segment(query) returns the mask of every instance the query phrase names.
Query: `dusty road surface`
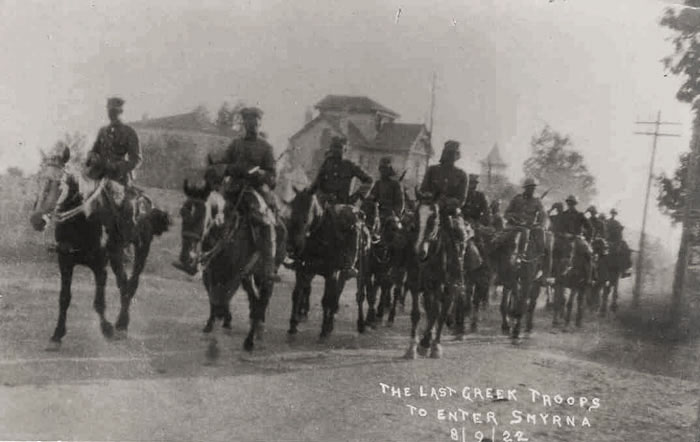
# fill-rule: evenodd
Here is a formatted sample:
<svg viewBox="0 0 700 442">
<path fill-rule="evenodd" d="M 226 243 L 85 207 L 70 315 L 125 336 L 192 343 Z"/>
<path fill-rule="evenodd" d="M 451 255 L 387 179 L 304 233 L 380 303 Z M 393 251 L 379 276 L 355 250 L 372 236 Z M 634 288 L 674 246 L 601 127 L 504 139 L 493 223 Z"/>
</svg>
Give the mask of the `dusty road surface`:
<svg viewBox="0 0 700 442">
<path fill-rule="evenodd" d="M 59 352 L 46 351 L 55 323 L 58 305 L 58 269 L 51 256 L 33 260 L 11 252 L 0 266 L 0 440 L 49 440 L 394 441 L 617 441 L 663 440 L 692 441 L 698 405 L 698 346 L 692 342 L 665 343 L 637 335 L 618 321 L 587 318 L 584 329 L 569 333 L 551 333 L 548 315 L 540 309 L 535 333 L 516 346 L 499 333 L 496 306 L 490 307 L 481 330 L 460 342 L 445 338 L 443 359 L 402 360 L 408 341 L 409 317 L 402 312 L 393 328 L 381 327 L 359 336 L 354 330 L 355 312 L 353 289 L 344 292 L 335 332 L 328 341 L 320 344 L 320 287 L 314 289 L 311 314 L 293 343 L 286 336 L 290 304 L 291 274 L 276 288 L 268 318 L 264 347 L 249 355 L 241 349 L 247 325 L 247 300 L 240 292 L 234 299 L 234 328 L 228 335 L 218 326 L 209 339 L 200 332 L 209 311 L 201 284 L 170 268 L 168 263 L 176 254 L 176 230 L 170 239 L 154 246 L 153 255 L 133 306 L 128 339 L 108 341 L 102 337 L 92 306 L 92 276 L 83 268 L 76 272 L 66 338 Z M 119 304 L 112 274 L 108 290 L 108 315 L 113 321 Z M 206 357 L 214 339 L 219 355 L 214 361 Z"/>
</svg>

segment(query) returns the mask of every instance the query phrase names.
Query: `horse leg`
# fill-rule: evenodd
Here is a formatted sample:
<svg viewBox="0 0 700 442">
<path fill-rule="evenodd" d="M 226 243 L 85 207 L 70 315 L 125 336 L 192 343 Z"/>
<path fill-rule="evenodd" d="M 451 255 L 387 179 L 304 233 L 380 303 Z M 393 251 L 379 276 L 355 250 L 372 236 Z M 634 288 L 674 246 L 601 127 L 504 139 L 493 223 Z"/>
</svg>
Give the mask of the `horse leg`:
<svg viewBox="0 0 700 442">
<path fill-rule="evenodd" d="M 371 271 L 367 276 L 366 287 L 367 285 L 367 296 L 368 310 L 367 314 L 366 323 L 372 328 L 376 328 L 377 316 L 378 318 L 377 312 L 375 309 L 375 305 L 377 301 L 377 296 L 378 286 L 376 282 L 375 276 Z"/>
<path fill-rule="evenodd" d="M 241 284 L 246 292 L 249 294 L 249 301 L 251 302 L 250 317 L 250 327 L 249 332 L 244 342 L 244 349 L 249 352 L 253 350 L 255 340 L 262 341 L 263 339 L 265 315 L 273 289 L 273 283 L 270 281 L 263 281 L 258 290 L 251 276 L 241 279 Z"/>
<path fill-rule="evenodd" d="M 392 273 L 391 284 L 390 289 L 392 293 L 391 302 L 392 302 L 388 320 L 388 325 L 393 325 L 395 318 L 396 313 L 397 305 L 400 301 L 401 297 L 402 285 L 402 280 L 399 276 L 398 272 L 392 269 Z"/>
<path fill-rule="evenodd" d="M 366 327 L 364 312 L 364 302 L 367 297 L 366 292 L 366 281 L 362 277 L 358 282 L 357 287 L 356 298 L 356 302 L 358 310 L 357 329 L 358 333 L 365 333 Z"/>
<path fill-rule="evenodd" d="M 510 326 L 508 320 L 508 300 L 511 295 L 510 293 L 512 289 L 508 286 L 504 285 L 502 289 L 500 308 L 500 312 L 502 317 L 502 321 L 501 328 L 502 333 L 506 334 L 510 331 Z"/>
<path fill-rule="evenodd" d="M 614 282 L 612 289 L 612 299 L 610 307 L 610 311 L 613 313 L 616 313 L 618 308 L 617 304 L 618 296 L 618 292 L 619 274 L 616 274 L 613 280 Z"/>
<path fill-rule="evenodd" d="M 127 331 L 129 320 L 129 309 L 131 301 L 128 288 L 128 279 L 124 268 L 123 261 L 124 255 L 123 248 L 119 245 L 113 243 L 112 245 L 108 247 L 110 264 L 116 279 L 117 285 L 120 292 L 120 312 L 115 326 L 117 331 Z"/>
<path fill-rule="evenodd" d="M 72 279 L 73 275 L 74 263 L 71 256 L 64 254 L 59 254 L 58 260 L 61 277 L 61 285 L 59 299 L 59 314 L 57 324 L 53 335 L 51 338 L 51 342 L 57 345 L 61 343 L 61 339 L 66 335 L 66 326 L 67 312 L 72 298 L 71 289 Z"/>
<path fill-rule="evenodd" d="M 575 296 L 575 289 L 570 288 L 569 291 L 568 297 L 566 301 L 566 307 L 565 316 L 564 327 L 568 327 L 570 325 L 571 315 L 573 309 L 573 305 Z"/>
<path fill-rule="evenodd" d="M 112 338 L 113 336 L 114 329 L 112 325 L 105 317 L 106 304 L 105 299 L 105 288 L 107 279 L 106 262 L 106 257 L 103 256 L 98 262 L 92 263 L 90 267 L 93 273 L 96 287 L 93 305 L 94 309 L 99 316 L 101 331 L 106 338 Z"/>
<path fill-rule="evenodd" d="M 529 302 L 527 308 L 526 327 L 525 331 L 528 333 L 532 332 L 533 326 L 534 314 L 537 304 L 541 289 L 541 285 L 538 283 L 534 283 L 529 297 Z"/>
<path fill-rule="evenodd" d="M 209 318 L 208 318 L 204 328 L 202 329 L 203 333 L 208 333 L 212 332 L 214 324 L 216 317 L 217 308 L 214 304 L 210 302 L 210 313 Z"/>
<path fill-rule="evenodd" d="M 417 327 L 420 320 L 420 310 L 419 301 L 420 293 L 415 290 L 411 290 L 412 305 L 411 316 L 411 332 L 409 348 L 408 349 L 404 356 L 407 359 L 415 359 L 417 347 L 416 336 Z"/>
<path fill-rule="evenodd" d="M 418 349 L 418 352 L 421 356 L 425 356 L 431 344 L 433 331 L 439 312 L 438 299 L 437 301 L 439 287 L 429 287 L 424 293 L 424 301 L 427 318 L 427 322 L 423 337 L 420 341 Z"/>
<path fill-rule="evenodd" d="M 320 340 L 325 340 L 330 335 L 331 329 L 331 318 L 334 306 L 333 299 L 335 293 L 338 277 L 337 271 L 332 274 L 325 277 L 324 292 L 322 300 L 323 318 L 320 336 Z"/>
<path fill-rule="evenodd" d="M 482 268 L 478 271 L 475 281 L 474 293 L 475 301 L 472 306 L 473 310 L 472 311 L 470 330 L 472 333 L 477 332 L 480 313 L 480 309 L 482 305 L 486 308 L 489 301 L 489 286 L 490 276 L 487 269 Z"/>
<path fill-rule="evenodd" d="M 140 276 L 145 267 L 150 248 L 152 237 L 146 239 L 142 239 L 139 244 L 134 246 L 134 263 L 132 273 L 128 282 L 128 294 L 130 298 L 134 297 L 138 288 Z"/>
<path fill-rule="evenodd" d="M 565 305 L 564 286 L 561 282 L 557 281 L 554 287 L 553 316 L 552 327 L 558 327 L 560 319 L 563 315 L 564 303 Z"/>
<path fill-rule="evenodd" d="M 437 315 L 437 325 L 434 339 L 431 348 L 430 357 L 434 359 L 439 359 L 442 355 L 442 348 L 440 343 L 442 330 L 447 318 L 448 313 L 455 295 L 464 292 L 464 288 L 459 285 L 450 284 L 441 295 L 437 305 L 438 311 L 436 311 Z"/>
<path fill-rule="evenodd" d="M 604 317 L 607 315 L 607 311 L 608 299 L 610 294 L 611 286 L 611 281 L 606 281 L 602 288 L 602 298 L 600 303 L 599 312 L 599 317 Z"/>
<path fill-rule="evenodd" d="M 577 311 L 575 323 L 576 327 L 582 327 L 582 323 L 584 307 L 585 299 L 586 288 L 585 287 L 578 287 L 576 292 L 577 296 Z"/>
<path fill-rule="evenodd" d="M 463 338 L 465 331 L 465 319 L 469 312 L 469 303 L 472 298 L 471 294 L 472 288 L 472 284 L 469 282 L 464 285 L 463 289 L 457 292 L 454 297 L 454 305 L 452 306 L 454 310 L 454 335 L 459 339 Z"/>
</svg>

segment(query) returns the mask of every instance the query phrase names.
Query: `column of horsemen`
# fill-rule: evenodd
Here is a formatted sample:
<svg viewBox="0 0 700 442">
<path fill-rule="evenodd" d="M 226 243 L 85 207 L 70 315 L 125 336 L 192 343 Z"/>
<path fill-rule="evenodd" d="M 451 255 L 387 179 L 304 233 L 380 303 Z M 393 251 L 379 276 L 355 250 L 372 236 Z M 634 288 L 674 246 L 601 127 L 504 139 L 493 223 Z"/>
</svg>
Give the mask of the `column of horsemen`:
<svg viewBox="0 0 700 442">
<path fill-rule="evenodd" d="M 480 308 L 487 302 L 490 287 L 502 286 L 503 331 L 518 337 L 521 317 L 526 316 L 526 332 L 532 328 L 532 314 L 541 288 L 554 288 L 554 326 L 561 320 L 568 326 L 574 300 L 578 300 L 576 324 L 581 325 L 584 302 L 591 299 L 604 315 L 610 292 L 614 300 L 611 309 L 616 308 L 617 278 L 626 276 L 631 263 L 615 208 L 608 219 L 591 205 L 584 213 L 577 210 L 578 201 L 574 194 L 547 210 L 537 193 L 537 181 L 526 177 L 521 192 L 513 198 L 502 215 L 499 201 L 490 202 L 478 188 L 479 175 L 469 175 L 456 165 L 462 152 L 459 141 L 446 141 L 438 164 L 429 167 L 413 198 L 409 198 L 388 156 L 380 160 L 378 180 L 344 156 L 346 139 L 334 136 L 317 176 L 307 189 L 296 189 L 293 201 L 281 202 L 274 194 L 278 174 L 273 148 L 259 132 L 262 110 L 247 107 L 240 112 L 246 135 L 233 141 L 221 157 L 210 156 L 202 185 L 184 185 L 188 198 L 182 209 L 182 247 L 177 267 L 192 274 L 202 272 L 212 311 L 204 331 L 210 331 L 216 318 L 230 328 L 229 302 L 239 285 L 249 294 L 251 329 L 244 346 L 251 350 L 255 338 L 262 335 L 267 307 L 282 263 L 296 274 L 289 334 L 296 334 L 296 326 L 308 314 L 311 281 L 316 274 L 324 277 L 322 338 L 329 336 L 345 282 L 357 280 L 358 332 L 376 324 L 386 312 L 392 322 L 397 302 L 402 303 L 406 292 L 412 293 L 412 340 L 420 315 L 418 298 L 422 299 L 429 320 L 421 348 L 431 348 L 431 356 L 440 357 L 439 339 L 443 324 L 451 325 L 456 336 L 464 336 L 466 318 L 471 317 L 471 332 L 477 329 Z M 134 230 L 145 193 L 133 185 L 130 175 L 142 159 L 137 134 L 120 120 L 124 99 L 114 98 L 108 101 L 109 126 L 102 128 L 86 162 L 90 177 L 118 183 L 125 188 L 119 205 L 112 204 L 113 216 L 109 238 L 119 244 L 139 243 L 140 234 Z M 363 184 L 357 192 L 350 193 L 355 178 Z M 131 286 L 127 299 L 134 295 L 138 279 Z M 39 226 L 41 215 L 38 211 L 32 222 Z M 429 337 L 434 326 L 437 338 Z M 369 306 L 365 319 L 363 303 Z"/>
<path fill-rule="evenodd" d="M 532 307 L 542 287 L 554 287 L 554 326 L 563 318 L 568 326 L 574 297 L 578 296 L 577 326 L 581 324 L 583 304 L 592 301 L 602 316 L 606 312 L 608 294 L 613 293 L 612 310 L 616 308 L 617 277 L 626 276 L 630 265 L 629 250 L 622 236 L 623 226 L 616 218 L 617 210 L 611 209 L 609 219 L 592 205 L 581 213 L 576 196 L 570 195 L 563 203 L 555 202 L 548 211 L 537 194 L 537 181 L 527 177 L 522 184 L 523 191 L 512 199 L 502 215 L 499 201 L 490 202 L 478 188 L 480 176 L 466 173 L 455 164 L 460 159 L 460 143 L 450 140 L 445 143 L 439 164 L 430 166 L 416 194 L 418 200 L 434 203 L 439 211 L 439 221 L 445 234 L 448 266 L 453 265 L 456 275 L 454 303 L 447 318 L 458 336 L 465 334 L 465 318 L 471 316 L 471 331 L 476 331 L 480 307 L 487 302 L 490 288 L 505 284 L 499 278 L 499 250 L 514 240 L 516 244 L 513 257 L 517 264 L 536 257 L 539 263 L 528 293 L 517 293 L 523 301 L 518 304 L 501 305 L 505 315 Z M 368 172 L 344 157 L 345 138 L 333 137 L 317 177 L 306 191 L 316 196 L 321 208 L 323 218 L 335 232 L 324 259 L 336 260 L 342 283 L 353 278 L 370 283 L 366 288 L 373 295 L 382 288 L 377 312 L 374 308 L 375 296 L 371 297 L 367 323 L 371 324 L 393 307 L 389 289 L 394 288 L 393 304 L 402 303 L 405 290 L 421 291 L 420 281 L 410 284 L 413 275 L 406 271 L 406 253 L 410 253 L 410 248 L 391 247 L 393 239 L 386 239 L 389 231 L 418 229 L 414 206 L 395 171 L 390 156 L 379 161 L 380 178 L 374 182 Z M 276 176 L 276 166 L 272 148 L 257 132 L 262 113 L 258 108 L 246 108 L 241 113 L 246 131 L 245 137 L 233 142 L 222 159 L 210 159 L 205 188 L 220 190 L 229 206 L 233 205 L 245 185 L 263 197 L 245 202 L 245 208 L 255 215 L 266 278 L 269 284 L 279 280 L 276 270 L 284 257 L 284 266 L 296 270 L 308 265 L 294 237 L 287 238 L 291 220 L 282 218 L 279 201 L 273 195 Z M 197 254 L 188 254 L 190 249 L 183 246 L 180 267 L 193 273 L 197 271 Z M 350 194 L 353 178 L 363 183 L 357 192 Z M 184 223 L 192 219 L 186 206 L 182 211 Z M 383 268 L 383 274 L 372 274 L 373 264 Z M 222 174 L 213 172 L 218 163 L 224 165 Z M 198 197 L 196 190 L 190 187 L 185 190 L 191 196 Z M 569 304 L 565 305 L 565 288 L 570 290 Z M 271 210 L 272 217 L 263 216 L 264 210 Z M 368 259 L 363 259 L 363 251 L 368 251 Z M 183 243 L 189 239 L 183 234 Z"/>
</svg>

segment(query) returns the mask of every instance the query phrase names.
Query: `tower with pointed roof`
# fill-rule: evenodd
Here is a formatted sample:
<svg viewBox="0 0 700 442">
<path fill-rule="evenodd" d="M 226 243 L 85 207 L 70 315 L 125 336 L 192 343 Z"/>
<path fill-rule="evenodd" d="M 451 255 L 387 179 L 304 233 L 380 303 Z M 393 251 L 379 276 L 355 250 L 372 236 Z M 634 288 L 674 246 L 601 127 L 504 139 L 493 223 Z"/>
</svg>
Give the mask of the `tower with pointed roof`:
<svg viewBox="0 0 700 442">
<path fill-rule="evenodd" d="M 501 156 L 497 142 L 492 148 L 488 155 L 481 161 L 481 180 L 486 186 L 490 186 L 504 178 L 508 167 Z"/>
</svg>

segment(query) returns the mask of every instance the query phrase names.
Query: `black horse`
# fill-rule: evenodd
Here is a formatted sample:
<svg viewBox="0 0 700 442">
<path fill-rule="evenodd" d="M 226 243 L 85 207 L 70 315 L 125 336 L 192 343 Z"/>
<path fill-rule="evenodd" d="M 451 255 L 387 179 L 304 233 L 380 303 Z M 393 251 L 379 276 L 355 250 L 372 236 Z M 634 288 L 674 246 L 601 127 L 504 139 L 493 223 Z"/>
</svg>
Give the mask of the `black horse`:
<svg viewBox="0 0 700 442">
<path fill-rule="evenodd" d="M 295 335 L 298 331 L 298 325 L 303 318 L 302 309 L 305 305 L 308 312 L 308 301 L 311 291 L 311 282 L 316 275 L 324 277 L 325 282 L 322 300 L 323 316 L 320 336 L 322 340 L 330 336 L 334 326 L 334 317 L 339 308 L 339 299 L 346 282 L 341 276 L 342 265 L 341 258 L 338 253 L 340 240 L 337 231 L 338 227 L 330 216 L 326 216 L 317 196 L 309 189 L 295 190 L 295 196 L 290 203 L 290 212 L 288 224 L 288 250 L 296 259 L 295 268 L 295 284 L 292 294 L 292 308 L 288 335 Z M 366 255 L 369 248 L 369 232 L 364 223 L 352 221 L 355 225 L 346 227 L 360 230 L 360 243 L 358 249 L 358 290 L 356 296 L 359 312 L 357 328 L 360 333 L 364 330 L 365 323 L 362 306 L 365 296 L 363 279 L 366 272 L 364 268 L 367 262 Z M 344 222 L 350 222 L 355 216 L 347 213 L 337 216 Z M 350 211 L 350 206 L 343 209 Z"/>
<path fill-rule="evenodd" d="M 38 175 L 39 187 L 30 221 L 35 230 L 42 232 L 50 218 L 55 218 L 56 226 L 55 233 L 61 282 L 58 322 L 51 340 L 55 345 L 59 345 L 66 332 L 66 315 L 70 304 L 73 270 L 76 265 L 83 265 L 91 269 L 94 275 L 96 287 L 94 307 L 100 318 L 102 333 L 107 337 L 112 337 L 114 329 L 105 316 L 105 288 L 107 277 L 106 267 L 109 261 L 116 276 L 120 294 L 121 308 L 116 325 L 117 330 L 127 331 L 129 317 L 129 306 L 138 286 L 139 277 L 145 266 L 152 239 L 168 230 L 171 222 L 167 213 L 151 206 L 148 201 L 143 201 L 147 206 L 144 214 L 138 218 L 136 226 L 135 259 L 131 277 L 127 278 L 123 265 L 124 247 L 109 247 L 104 243 L 102 221 L 97 215 L 87 216 L 85 211 L 93 202 L 98 203 L 100 188 L 87 198 L 80 193 L 78 176 L 67 171 L 66 166 L 70 157 L 70 150 L 66 147 L 61 154 L 44 158 Z"/>
<path fill-rule="evenodd" d="M 239 287 L 243 288 L 248 296 L 249 308 L 250 329 L 244 341 L 244 349 L 251 352 L 254 348 L 254 341 L 262 339 L 264 328 L 266 312 L 273 289 L 272 284 L 264 282 L 264 270 L 259 250 L 255 223 L 244 204 L 227 202 L 221 194 L 211 188 L 209 182 L 202 188 L 185 185 L 185 193 L 203 202 L 204 206 L 199 210 L 193 210 L 187 213 L 189 225 L 197 228 L 194 232 L 183 231 L 183 238 L 187 238 L 182 247 L 182 254 L 187 257 L 194 256 L 196 261 L 201 261 L 202 279 L 209 298 L 210 314 L 203 329 L 203 333 L 210 333 L 217 319 L 223 320 L 223 328 L 230 328 L 232 317 L 230 309 L 230 301 Z M 277 266 L 284 257 L 284 233 L 279 230 L 284 227 L 278 225 Z M 238 198 L 254 195 L 251 189 L 245 188 Z M 202 239 L 198 242 L 189 239 L 197 236 Z"/>
</svg>

